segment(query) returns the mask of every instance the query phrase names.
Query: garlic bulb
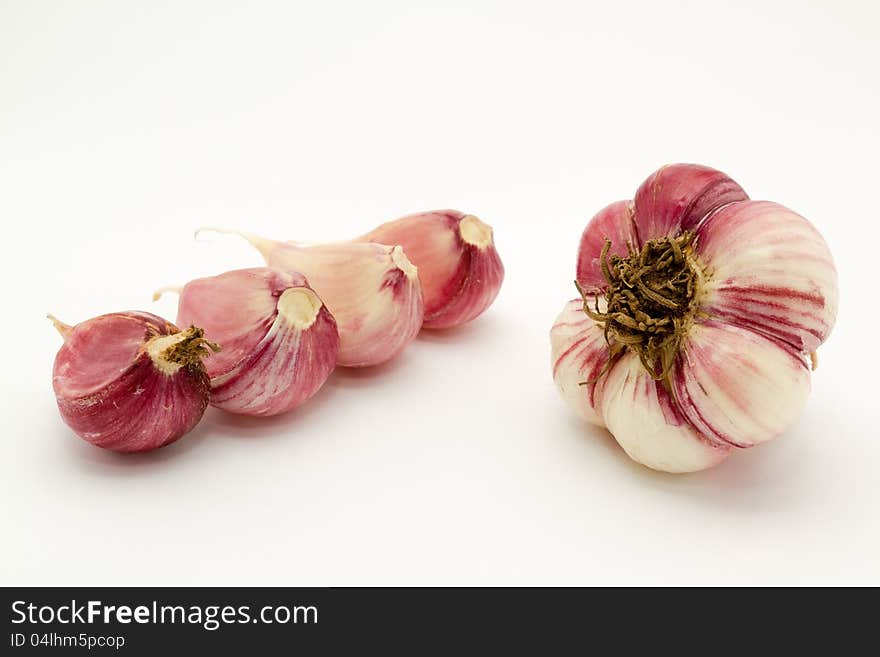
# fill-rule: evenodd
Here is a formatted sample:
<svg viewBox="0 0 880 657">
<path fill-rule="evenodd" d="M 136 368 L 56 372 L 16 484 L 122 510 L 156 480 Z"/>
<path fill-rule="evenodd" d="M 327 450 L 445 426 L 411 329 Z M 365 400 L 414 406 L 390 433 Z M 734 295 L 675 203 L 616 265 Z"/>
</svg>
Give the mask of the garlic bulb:
<svg viewBox="0 0 880 657">
<path fill-rule="evenodd" d="M 324 383 L 334 368 L 339 346 L 339 339 L 335 320 L 302 275 L 269 268 L 256 268 L 226 272 L 220 275 L 191 281 L 181 289 L 178 310 L 178 324 L 201 326 L 208 337 L 224 345 L 223 351 L 205 363 L 211 381 L 211 405 L 230 412 L 251 415 L 269 416 L 289 411 L 312 397 Z"/>
<path fill-rule="evenodd" d="M 202 329 L 193 327 L 182 331 L 158 316 L 141 312 L 122 312 L 99 316 L 71 327 L 50 316 L 65 342 L 56 355 L 53 372 L 53 384 L 58 406 L 63 419 L 77 435 L 96 446 L 121 452 L 137 452 L 155 449 L 175 441 L 188 432 L 198 423 L 208 403 L 209 380 L 201 359 L 220 348 L 205 339 Z"/>
<path fill-rule="evenodd" d="M 401 247 L 370 243 L 339 242 L 308 246 L 276 241 L 241 232 L 206 229 L 216 232 L 230 232 L 244 237 L 262 254 L 268 266 L 290 272 L 299 272 L 308 279 L 310 287 L 319 295 L 337 322 L 340 341 L 337 359 L 339 365 L 357 367 L 377 365 L 391 359 L 415 338 L 422 324 L 424 309 L 417 268 L 408 259 Z"/>
<path fill-rule="evenodd" d="M 423 326 L 427 328 L 447 328 L 457 326 L 474 319 L 489 307 L 499 292 L 504 276 L 504 268 L 495 247 L 492 228 L 475 217 L 453 210 L 440 210 L 410 215 L 381 225 L 358 239 L 362 241 L 401 245 L 409 258 L 418 268 L 424 298 L 425 312 Z"/>
<path fill-rule="evenodd" d="M 744 191 L 725 174 L 704 166 L 678 164 L 659 169 L 638 190 L 633 201 L 622 201 L 606 207 L 591 220 L 581 238 L 577 263 L 577 284 L 583 298 L 568 302 L 551 330 L 553 376 L 563 397 L 583 418 L 607 427 L 631 458 L 649 467 L 670 472 L 690 472 L 714 466 L 736 449 L 750 447 L 778 436 L 797 419 L 811 387 L 808 361 L 833 328 L 838 304 L 837 275 L 830 252 L 821 236 L 806 219 L 776 203 L 749 200 Z"/>
</svg>

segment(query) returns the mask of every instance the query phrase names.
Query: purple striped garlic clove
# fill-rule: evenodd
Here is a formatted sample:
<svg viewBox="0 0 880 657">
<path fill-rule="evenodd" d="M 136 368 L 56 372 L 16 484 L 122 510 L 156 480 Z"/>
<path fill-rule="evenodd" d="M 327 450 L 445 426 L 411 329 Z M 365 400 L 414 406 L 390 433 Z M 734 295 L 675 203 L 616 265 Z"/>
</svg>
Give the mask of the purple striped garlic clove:
<svg viewBox="0 0 880 657">
<path fill-rule="evenodd" d="M 308 280 L 311 287 L 324 302 L 337 323 L 340 340 L 337 365 L 353 367 L 373 366 L 388 361 L 399 353 L 414 339 L 422 325 L 424 308 L 417 267 L 410 262 L 401 247 L 372 243 L 339 242 L 308 246 L 271 240 L 242 232 L 205 229 L 236 234 L 245 238 L 262 254 L 268 266 L 291 272 L 301 272 Z"/>
<path fill-rule="evenodd" d="M 814 352 L 829 336 L 836 320 L 839 301 L 837 273 L 828 245 L 813 225 L 802 216 L 776 203 L 765 201 L 748 201 L 728 205 L 717 212 L 698 229 L 697 237 L 700 254 L 709 274 L 705 287 L 707 313 L 724 321 L 778 338 L 801 352 Z"/>
<path fill-rule="evenodd" d="M 409 215 L 383 224 L 356 241 L 401 245 L 409 258 L 418 267 L 425 307 L 424 327 L 438 329 L 454 327 L 465 323 L 477 317 L 489 307 L 497 296 L 504 278 L 504 268 L 494 244 L 492 228 L 474 216 L 454 210 L 440 210 Z"/>
<path fill-rule="evenodd" d="M 776 437 L 795 422 L 804 408 L 810 389 L 810 373 L 804 355 L 782 341 L 742 327 L 712 320 L 693 324 L 672 375 L 673 394 L 683 414 L 702 435 L 717 443 L 743 448 L 751 447 Z"/>
<path fill-rule="evenodd" d="M 598 402 L 601 391 L 597 388 L 609 360 L 609 353 L 602 329 L 584 313 L 584 299 L 568 301 L 551 328 L 551 363 L 554 380 L 561 395 L 570 408 L 587 421 L 598 426 L 604 426 Z"/>
<path fill-rule="evenodd" d="M 590 294 L 600 295 L 607 283 L 602 267 L 601 256 L 606 240 L 610 241 L 609 255 L 613 256 L 626 257 L 630 248 L 638 244 L 633 218 L 634 210 L 632 201 L 618 201 L 602 209 L 592 218 L 583 231 L 579 244 L 576 268 L 576 279 L 581 288 Z"/>
<path fill-rule="evenodd" d="M 191 430 L 201 418 L 208 403 L 210 380 L 201 359 L 220 348 L 206 340 L 202 329 L 193 327 L 183 330 L 157 316 L 142 312 L 121 312 L 99 316 L 71 327 L 50 316 L 65 341 L 54 359 L 53 386 L 62 419 L 79 436 L 93 445 L 118 452 L 138 452 L 152 450 L 174 442 Z"/>
<path fill-rule="evenodd" d="M 211 404 L 228 412 L 257 416 L 271 416 L 294 409 L 312 397 L 322 386 L 334 368 L 339 347 L 339 336 L 334 318 L 301 274 L 270 268 L 255 268 L 227 272 L 221 275 L 191 281 L 180 290 L 178 322 L 185 325 L 196 324 L 203 327 L 207 336 L 225 345 L 223 351 L 205 363 L 211 382 Z"/>
<path fill-rule="evenodd" d="M 676 405 L 663 383 L 654 379 L 644 368 L 637 355 L 625 352 L 613 365 L 602 383 L 601 412 L 608 429 L 630 458 L 652 469 L 677 474 L 695 472 L 715 466 L 727 458 L 732 451 L 731 445 L 713 441 L 696 430 Z"/>
<path fill-rule="evenodd" d="M 747 200 L 748 196 L 738 183 L 722 172 L 704 165 L 679 163 L 666 165 L 654 172 L 637 190 L 634 199 L 634 221 L 640 242 L 693 230 L 713 212 L 730 203 Z"/>
</svg>

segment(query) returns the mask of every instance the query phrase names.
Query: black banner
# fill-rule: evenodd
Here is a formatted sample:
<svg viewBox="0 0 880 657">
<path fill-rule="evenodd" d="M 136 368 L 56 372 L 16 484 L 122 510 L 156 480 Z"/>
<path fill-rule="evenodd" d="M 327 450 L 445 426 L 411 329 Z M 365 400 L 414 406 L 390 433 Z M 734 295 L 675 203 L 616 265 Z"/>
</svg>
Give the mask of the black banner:
<svg viewBox="0 0 880 657">
<path fill-rule="evenodd" d="M 181 654 L 185 651 L 239 653 L 359 654 L 366 649 L 393 649 L 415 655 L 440 648 L 446 651 L 494 650 L 506 646 L 546 655 L 608 646 L 628 653 L 638 646 L 699 652 L 720 641 L 728 648 L 738 644 L 746 648 L 776 645 L 790 650 L 806 638 L 815 650 L 826 636 L 836 652 L 869 626 L 867 608 L 857 606 L 849 593 L 828 590 L 815 595 L 792 590 L 632 589 L 471 589 L 149 588 L 4 588 L 5 626 L 2 654 L 64 653 L 93 654 Z"/>
</svg>

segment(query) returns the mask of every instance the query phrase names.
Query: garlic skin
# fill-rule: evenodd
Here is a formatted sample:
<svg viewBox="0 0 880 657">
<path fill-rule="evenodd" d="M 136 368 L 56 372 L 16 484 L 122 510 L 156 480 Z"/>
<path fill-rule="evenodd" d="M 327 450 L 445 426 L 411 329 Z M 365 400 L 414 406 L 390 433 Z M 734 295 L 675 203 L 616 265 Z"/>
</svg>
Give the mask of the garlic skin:
<svg viewBox="0 0 880 657">
<path fill-rule="evenodd" d="M 259 416 L 271 416 L 292 410 L 310 398 L 319 390 L 335 367 L 339 344 L 339 336 L 334 318 L 301 274 L 269 268 L 254 268 L 232 271 L 216 276 L 191 281 L 180 290 L 177 321 L 182 325 L 199 325 L 208 337 L 224 345 L 224 350 L 205 363 L 211 384 L 210 404 L 232 413 Z"/>
<path fill-rule="evenodd" d="M 65 342 L 56 355 L 53 371 L 53 386 L 59 410 L 65 423 L 79 436 L 93 445 L 118 452 L 141 452 L 163 447 L 181 438 L 199 422 L 208 404 L 209 379 L 201 360 L 217 347 L 204 339 L 202 330 L 194 327 L 181 331 L 176 326 L 152 314 L 140 312 L 119 312 L 100 316 L 70 327 L 50 316 Z"/>
<path fill-rule="evenodd" d="M 606 239 L 611 240 L 611 255 L 626 256 L 628 244 L 638 244 L 635 225 L 633 221 L 634 206 L 632 201 L 618 201 L 604 208 L 592 218 L 582 234 L 578 249 L 578 258 L 576 268 L 576 279 L 583 290 L 593 295 L 601 295 L 606 283 L 601 267 L 600 256 Z"/>
<path fill-rule="evenodd" d="M 551 331 L 554 377 L 568 403 L 591 422 L 604 424 L 631 458 L 653 469 L 679 473 L 708 469 L 725 459 L 735 448 L 750 448 L 782 434 L 801 414 L 811 387 L 808 360 L 815 362 L 815 351 L 831 333 L 838 310 L 837 271 L 825 241 L 806 219 L 776 203 L 750 200 L 740 186 L 722 172 L 699 165 L 677 164 L 660 168 L 639 187 L 633 201 L 620 201 L 601 210 L 585 228 L 579 245 L 576 280 L 583 298 L 567 304 Z M 609 364 L 596 382 L 573 394 L 572 382 L 595 381 L 595 366 L 603 355 Z"/>
<path fill-rule="evenodd" d="M 652 469 L 677 474 L 698 471 L 715 466 L 728 457 L 732 450 L 729 445 L 714 443 L 695 431 L 677 407 L 661 381 L 656 381 L 646 372 L 637 356 L 627 352 L 614 364 L 602 386 L 601 410 L 608 429 L 630 458 Z"/>
<path fill-rule="evenodd" d="M 248 233 L 211 229 L 215 232 L 231 232 L 247 239 L 263 256 L 268 266 L 290 272 L 299 272 L 307 278 L 310 286 L 324 302 L 336 321 L 340 340 L 336 364 L 351 367 L 363 367 L 381 364 L 396 356 L 414 339 L 422 325 L 424 308 L 417 267 L 410 262 L 401 247 L 372 243 L 339 242 L 308 246 L 271 240 Z"/>
<path fill-rule="evenodd" d="M 732 204 L 719 210 L 699 230 L 700 255 L 711 275 L 705 287 L 707 312 L 726 321 L 778 338 L 801 352 L 813 352 L 828 338 L 836 320 L 839 301 L 837 273 L 826 243 L 816 229 L 805 218 L 778 204 L 762 200 Z"/>
<path fill-rule="evenodd" d="M 746 192 L 726 174 L 707 166 L 692 164 L 670 164 L 660 168 L 645 180 L 635 193 L 633 219 L 636 233 L 642 242 L 655 238 L 673 235 L 689 230 L 694 230 L 705 217 L 727 204 L 748 199 Z"/>
<path fill-rule="evenodd" d="M 673 391 L 679 407 L 695 429 L 711 441 L 743 448 L 750 447 L 778 436 L 801 414 L 810 390 L 809 369 L 803 356 L 788 345 L 745 328 L 708 319 L 692 327 L 673 376 Z"/>
<path fill-rule="evenodd" d="M 551 363 L 554 380 L 561 395 L 570 408 L 588 422 L 600 426 L 605 426 L 598 403 L 601 398 L 601 391 L 596 389 L 602 382 L 600 376 L 609 361 L 608 347 L 605 342 L 602 329 L 583 312 L 583 299 L 568 301 L 551 329 Z"/>
<path fill-rule="evenodd" d="M 504 268 L 494 244 L 492 228 L 474 216 L 454 210 L 438 210 L 413 214 L 383 224 L 355 241 L 401 245 L 410 260 L 418 267 L 424 300 L 425 310 L 423 326 L 434 330 L 458 326 L 472 320 L 484 312 L 496 298 L 504 278 Z"/>
</svg>

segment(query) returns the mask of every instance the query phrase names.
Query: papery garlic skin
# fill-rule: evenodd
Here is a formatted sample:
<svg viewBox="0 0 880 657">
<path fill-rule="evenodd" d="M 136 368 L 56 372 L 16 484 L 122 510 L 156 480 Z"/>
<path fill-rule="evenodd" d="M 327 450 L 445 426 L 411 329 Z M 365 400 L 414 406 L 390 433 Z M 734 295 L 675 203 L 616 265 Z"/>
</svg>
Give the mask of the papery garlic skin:
<svg viewBox="0 0 880 657">
<path fill-rule="evenodd" d="M 292 410 L 310 398 L 319 390 L 335 367 L 339 344 L 339 336 L 334 318 L 301 274 L 269 268 L 254 268 L 227 272 L 218 276 L 193 280 L 181 289 L 178 310 L 178 323 L 185 325 L 194 324 L 202 327 L 209 338 L 224 345 L 223 351 L 205 362 L 211 381 L 211 404 L 228 412 L 258 416 L 271 416 Z"/>
<path fill-rule="evenodd" d="M 656 381 L 645 371 L 637 356 L 627 352 L 614 364 L 602 385 L 601 412 L 608 429 L 630 458 L 652 469 L 678 474 L 693 472 L 713 467 L 729 456 L 732 447 L 711 442 L 695 431 L 678 409 L 662 382 Z"/>
<path fill-rule="evenodd" d="M 455 327 L 472 320 L 484 312 L 496 298 L 504 278 L 504 268 L 495 246 L 492 228 L 474 216 L 454 210 L 440 210 L 414 214 L 383 224 L 361 237 L 358 241 L 402 246 L 409 259 L 418 267 L 424 300 L 424 327 L 434 329 Z"/>
<path fill-rule="evenodd" d="M 689 230 L 693 230 L 710 214 L 727 204 L 748 199 L 746 192 L 727 175 L 713 168 L 694 164 L 671 164 L 662 167 L 653 173 L 637 190 L 633 201 L 634 209 L 633 219 L 637 236 L 642 243 L 650 239 L 677 234 Z"/>
<path fill-rule="evenodd" d="M 600 211 L 584 229 L 578 251 L 576 280 L 584 298 L 568 304 L 552 330 L 554 378 L 571 405 L 590 421 L 602 420 L 631 458 L 657 470 L 687 472 L 714 466 L 734 448 L 748 448 L 778 436 L 794 423 L 804 407 L 811 383 L 807 362 L 830 333 L 838 312 L 837 272 L 825 241 L 806 219 L 776 203 L 749 200 L 742 188 L 725 174 L 701 165 L 676 164 L 660 168 L 639 187 L 633 200 L 616 202 Z M 598 362 L 596 336 L 600 334 L 612 363 L 588 396 L 567 394 L 572 380 L 586 381 L 584 362 Z M 577 344 L 583 353 L 575 357 L 562 357 L 564 347 Z"/>
<path fill-rule="evenodd" d="M 551 361 L 554 380 L 561 395 L 568 405 L 585 420 L 599 426 L 605 426 L 598 403 L 602 393 L 596 387 L 601 382 L 600 375 L 608 363 L 609 355 L 601 328 L 583 312 L 583 299 L 568 301 L 551 329 Z"/>
<path fill-rule="evenodd" d="M 626 256 L 629 244 L 639 244 L 633 219 L 634 210 L 633 201 L 618 201 L 600 210 L 587 225 L 582 234 L 578 249 L 578 259 L 576 267 L 576 279 L 583 290 L 593 295 L 600 295 L 606 284 L 600 262 L 600 255 L 607 238 L 611 243 L 611 255 Z"/>
<path fill-rule="evenodd" d="M 311 287 L 324 302 L 337 323 L 340 341 L 337 357 L 337 365 L 353 367 L 373 366 L 388 361 L 402 351 L 415 337 L 422 326 L 424 307 L 417 268 L 409 260 L 401 247 L 372 243 L 339 242 L 308 246 L 272 240 L 245 233 L 236 233 L 247 239 L 263 256 L 268 266 L 291 272 L 299 272 L 307 278 Z"/>
<path fill-rule="evenodd" d="M 682 413 L 699 433 L 710 440 L 738 447 L 750 447 L 778 436 L 795 421 L 802 411 L 810 390 L 810 375 L 804 356 L 782 342 L 741 327 L 712 320 L 693 325 L 672 376 L 674 396 Z"/>
<path fill-rule="evenodd" d="M 208 404 L 209 378 L 200 358 L 209 352 L 204 348 L 201 329 L 192 328 L 181 331 L 174 325 L 152 314 L 140 312 L 123 312 L 99 316 L 71 327 L 54 320 L 65 341 L 56 356 L 53 371 L 53 385 L 59 410 L 65 423 L 79 436 L 93 445 L 118 452 L 138 452 L 152 450 L 172 443 L 190 431 L 200 420 Z"/>
<path fill-rule="evenodd" d="M 700 254 L 709 275 L 705 288 L 707 312 L 712 316 L 783 340 L 799 351 L 812 353 L 828 337 L 836 321 L 839 299 L 837 271 L 826 243 L 816 229 L 804 218 L 779 204 L 765 201 L 752 201 L 732 204 L 721 209 L 702 225 L 697 232 Z"/>
<path fill-rule="evenodd" d="M 551 354 L 554 379 L 563 398 L 569 406 L 586 421 L 609 430 L 632 459 L 650 468 L 673 473 L 693 472 L 717 465 L 731 453 L 730 445 L 709 441 L 694 430 L 661 383 L 647 375 L 636 356 L 624 353 L 607 373 L 609 351 L 600 326 L 583 312 L 584 299 L 577 299 L 567 302 L 551 330 Z"/>
</svg>

